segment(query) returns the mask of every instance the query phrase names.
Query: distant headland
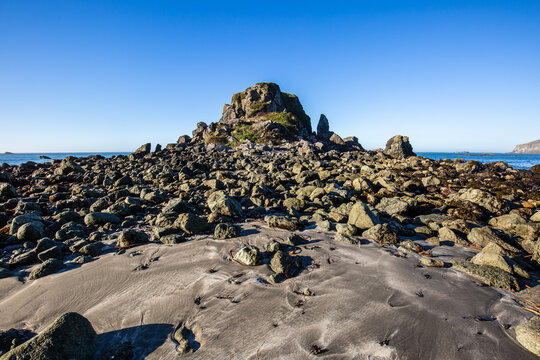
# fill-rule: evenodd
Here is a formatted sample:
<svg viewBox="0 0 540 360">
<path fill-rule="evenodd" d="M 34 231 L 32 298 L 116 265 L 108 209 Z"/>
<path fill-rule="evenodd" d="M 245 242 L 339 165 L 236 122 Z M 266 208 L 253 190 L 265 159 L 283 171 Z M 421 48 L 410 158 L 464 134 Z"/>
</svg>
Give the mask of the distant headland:
<svg viewBox="0 0 540 360">
<path fill-rule="evenodd" d="M 512 153 L 529 154 L 540 154 L 540 140 L 536 140 L 531 142 L 523 144 L 516 145 Z"/>
</svg>

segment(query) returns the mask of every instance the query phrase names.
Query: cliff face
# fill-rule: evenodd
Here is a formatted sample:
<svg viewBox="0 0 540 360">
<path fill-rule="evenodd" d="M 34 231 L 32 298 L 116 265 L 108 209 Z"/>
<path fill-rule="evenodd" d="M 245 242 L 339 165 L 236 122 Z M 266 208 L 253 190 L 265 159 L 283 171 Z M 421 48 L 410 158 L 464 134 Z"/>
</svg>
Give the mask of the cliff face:
<svg viewBox="0 0 540 360">
<path fill-rule="evenodd" d="M 532 154 L 540 154 L 540 140 L 536 140 L 528 143 L 516 145 L 516 146 L 513 151 L 513 153 Z"/>
</svg>

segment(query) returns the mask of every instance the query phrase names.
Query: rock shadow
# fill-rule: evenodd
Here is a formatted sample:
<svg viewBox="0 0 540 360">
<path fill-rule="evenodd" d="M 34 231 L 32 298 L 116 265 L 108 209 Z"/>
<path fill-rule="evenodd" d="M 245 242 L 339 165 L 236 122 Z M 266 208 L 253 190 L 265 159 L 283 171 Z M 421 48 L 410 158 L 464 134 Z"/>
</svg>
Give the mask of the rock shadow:
<svg viewBox="0 0 540 360">
<path fill-rule="evenodd" d="M 133 360 L 144 359 L 159 347 L 166 341 L 173 330 L 173 326 L 169 324 L 147 324 L 104 333 L 98 335 L 98 344 L 96 353 L 94 357 L 95 360 L 101 359 L 112 349 L 120 344 L 127 342 L 132 344 Z"/>
<path fill-rule="evenodd" d="M 260 231 L 256 229 L 245 229 L 240 232 L 239 237 L 247 236 L 256 234 L 260 233 Z"/>
</svg>

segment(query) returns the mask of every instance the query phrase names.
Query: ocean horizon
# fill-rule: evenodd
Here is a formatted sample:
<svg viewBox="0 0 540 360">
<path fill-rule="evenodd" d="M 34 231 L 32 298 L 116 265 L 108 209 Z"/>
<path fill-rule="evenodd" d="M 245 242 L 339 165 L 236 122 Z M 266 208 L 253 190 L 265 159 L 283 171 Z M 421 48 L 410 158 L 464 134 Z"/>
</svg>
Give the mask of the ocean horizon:
<svg viewBox="0 0 540 360">
<path fill-rule="evenodd" d="M 417 152 L 417 155 L 435 160 L 451 159 L 475 160 L 484 163 L 489 163 L 502 161 L 506 163 L 510 166 L 517 169 L 529 169 L 535 165 L 540 164 L 540 154 L 495 153 L 458 152 Z M 109 157 L 120 155 L 128 155 L 132 152 L 64 152 L 60 153 L 6 153 L 0 154 L 0 165 L 6 163 L 9 165 L 19 165 L 27 162 L 44 163 L 54 160 L 61 160 L 68 156 L 83 157 L 94 155 L 100 155 L 108 158 Z"/>
</svg>

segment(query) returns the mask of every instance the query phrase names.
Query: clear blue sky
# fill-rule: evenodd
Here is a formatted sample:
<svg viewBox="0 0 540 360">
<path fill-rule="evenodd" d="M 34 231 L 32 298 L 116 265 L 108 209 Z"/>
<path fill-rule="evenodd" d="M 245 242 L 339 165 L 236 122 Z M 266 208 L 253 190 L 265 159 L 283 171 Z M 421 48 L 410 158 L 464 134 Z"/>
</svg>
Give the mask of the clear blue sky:
<svg viewBox="0 0 540 360">
<path fill-rule="evenodd" d="M 331 129 L 343 136 L 356 135 L 365 148 L 383 147 L 387 139 L 396 134 L 408 135 L 416 151 L 511 151 L 515 144 L 540 139 L 540 1 L 498 0 L 360 1 L 222 1 L 59 1 L 1 0 L 0 8 L 0 152 L 131 151 L 146 142 L 166 144 L 193 130 L 198 121 L 219 121 L 223 104 L 229 102 L 232 94 L 258 82 L 277 82 L 285 92 L 297 93 L 315 128 L 321 112 L 329 117 Z"/>
</svg>

